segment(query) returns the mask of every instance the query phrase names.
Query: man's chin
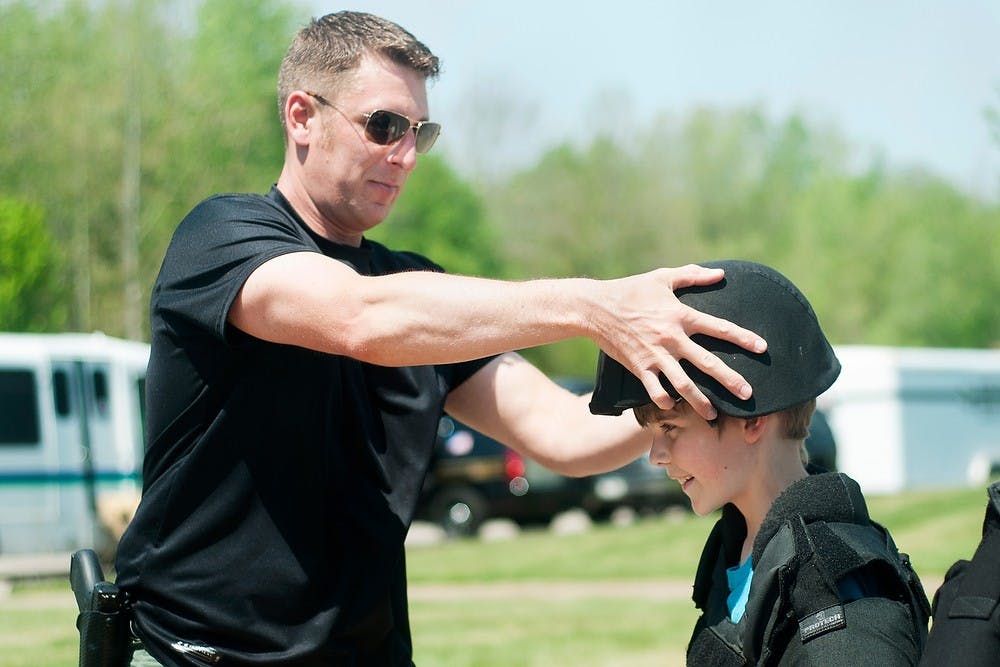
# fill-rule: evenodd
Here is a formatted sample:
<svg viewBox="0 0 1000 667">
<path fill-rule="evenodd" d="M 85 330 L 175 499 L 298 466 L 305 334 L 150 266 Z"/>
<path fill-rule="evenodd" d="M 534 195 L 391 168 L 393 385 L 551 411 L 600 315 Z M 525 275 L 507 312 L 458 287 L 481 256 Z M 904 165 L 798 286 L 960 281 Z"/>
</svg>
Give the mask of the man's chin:
<svg viewBox="0 0 1000 667">
<path fill-rule="evenodd" d="M 366 230 L 375 227 L 384 221 L 390 214 L 396 201 L 395 196 L 385 201 L 370 199 L 364 211 L 358 211 L 363 216 L 362 223 Z"/>
</svg>

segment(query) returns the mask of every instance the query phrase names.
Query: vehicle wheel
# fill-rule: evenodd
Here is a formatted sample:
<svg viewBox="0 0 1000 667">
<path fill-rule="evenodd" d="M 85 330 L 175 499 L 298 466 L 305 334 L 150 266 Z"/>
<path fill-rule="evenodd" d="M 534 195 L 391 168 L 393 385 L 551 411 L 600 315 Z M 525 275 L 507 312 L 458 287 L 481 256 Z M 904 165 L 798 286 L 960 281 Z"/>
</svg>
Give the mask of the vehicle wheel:
<svg viewBox="0 0 1000 667">
<path fill-rule="evenodd" d="M 445 487 L 436 493 L 429 506 L 429 513 L 432 520 L 440 525 L 449 536 L 461 536 L 474 535 L 485 518 L 486 510 L 486 501 L 482 494 L 473 488 L 466 486 Z"/>
</svg>

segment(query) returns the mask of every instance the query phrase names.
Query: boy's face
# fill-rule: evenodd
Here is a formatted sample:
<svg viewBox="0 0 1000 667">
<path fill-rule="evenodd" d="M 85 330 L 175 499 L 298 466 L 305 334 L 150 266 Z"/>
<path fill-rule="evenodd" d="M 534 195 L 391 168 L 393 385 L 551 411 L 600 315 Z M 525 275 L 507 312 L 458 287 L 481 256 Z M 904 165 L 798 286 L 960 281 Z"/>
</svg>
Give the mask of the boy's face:
<svg viewBox="0 0 1000 667">
<path fill-rule="evenodd" d="M 751 467 L 747 458 L 752 451 L 742 436 L 742 420 L 722 418 L 714 426 L 702 418 L 686 404 L 681 403 L 670 411 L 657 410 L 654 417 L 645 422 L 645 428 L 654 435 L 649 456 L 651 462 L 666 469 L 668 476 L 678 481 L 691 502 L 693 511 L 703 517 L 729 502 L 737 502 L 747 486 L 746 473 Z"/>
</svg>

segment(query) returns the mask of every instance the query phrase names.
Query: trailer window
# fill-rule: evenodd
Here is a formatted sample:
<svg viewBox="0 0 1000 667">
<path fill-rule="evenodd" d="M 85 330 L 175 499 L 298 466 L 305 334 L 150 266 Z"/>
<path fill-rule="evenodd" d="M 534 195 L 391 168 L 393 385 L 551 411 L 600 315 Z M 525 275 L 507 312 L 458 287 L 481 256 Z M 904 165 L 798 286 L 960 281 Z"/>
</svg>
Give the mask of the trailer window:
<svg viewBox="0 0 1000 667">
<path fill-rule="evenodd" d="M 2 370 L 0 374 L 0 445 L 23 445 L 28 444 L 37 445 L 40 440 L 40 429 L 38 409 L 36 397 L 37 391 L 35 376 L 31 370 Z"/>
<path fill-rule="evenodd" d="M 55 409 L 58 417 L 65 417 L 69 415 L 71 411 L 69 381 L 68 373 L 64 370 L 60 369 L 53 372 L 53 389 Z"/>
<path fill-rule="evenodd" d="M 93 389 L 93 394 L 95 405 L 95 410 L 98 415 L 107 416 L 109 412 L 109 399 L 108 380 L 105 371 L 100 369 L 93 371 L 92 375 Z"/>
</svg>

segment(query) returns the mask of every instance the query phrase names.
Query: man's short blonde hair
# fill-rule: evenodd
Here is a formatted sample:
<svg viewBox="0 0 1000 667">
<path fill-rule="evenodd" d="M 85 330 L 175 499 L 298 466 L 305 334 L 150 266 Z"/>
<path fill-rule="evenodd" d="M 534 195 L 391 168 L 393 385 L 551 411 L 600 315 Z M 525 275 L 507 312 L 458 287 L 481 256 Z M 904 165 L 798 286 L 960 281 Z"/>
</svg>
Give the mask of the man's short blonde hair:
<svg viewBox="0 0 1000 667">
<path fill-rule="evenodd" d="M 291 92 L 296 89 L 313 90 L 335 101 L 344 82 L 352 76 L 364 56 L 373 55 L 405 67 L 423 76 L 425 80 L 436 78 L 440 70 L 440 60 L 421 42 L 405 29 L 389 20 L 365 12 L 341 11 L 312 20 L 296 34 L 283 59 L 278 76 L 278 107 L 282 125 L 285 126 L 284 105 Z"/>
</svg>

